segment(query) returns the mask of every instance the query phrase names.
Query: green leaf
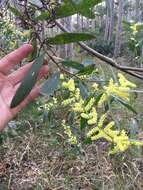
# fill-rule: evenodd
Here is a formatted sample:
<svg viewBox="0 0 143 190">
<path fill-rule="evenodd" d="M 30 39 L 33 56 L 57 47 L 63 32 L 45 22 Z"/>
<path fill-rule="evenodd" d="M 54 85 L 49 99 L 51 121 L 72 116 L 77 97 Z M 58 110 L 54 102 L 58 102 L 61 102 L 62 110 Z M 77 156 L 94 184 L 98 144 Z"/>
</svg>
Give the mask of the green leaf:
<svg viewBox="0 0 143 190">
<path fill-rule="evenodd" d="M 84 67 L 84 65 L 79 63 L 75 61 L 67 60 L 63 61 L 62 60 L 61 64 L 67 67 L 73 68 L 79 70 L 83 69 Z"/>
<path fill-rule="evenodd" d="M 59 81 L 60 75 L 60 73 L 56 73 L 54 74 L 46 81 L 45 82 L 42 86 L 40 92 L 41 94 L 45 96 L 49 96 L 53 95 L 53 94 L 58 88 Z"/>
<path fill-rule="evenodd" d="M 83 144 L 92 144 L 92 142 L 91 138 L 86 138 L 83 142 Z"/>
<path fill-rule="evenodd" d="M 60 34 L 55 36 L 56 37 L 48 38 L 47 41 L 48 44 L 59 45 L 67 44 L 81 41 L 85 41 L 90 40 L 95 38 L 95 36 L 90 34 L 84 33 L 64 33 Z"/>
<path fill-rule="evenodd" d="M 17 90 L 15 95 L 11 103 L 11 108 L 13 108 L 20 104 L 29 94 L 31 91 L 37 80 L 39 72 L 42 66 L 44 59 L 44 55 L 42 55 L 37 58 L 36 59 L 26 75 L 23 80 L 20 86 Z"/>
<path fill-rule="evenodd" d="M 97 106 L 103 94 L 103 92 L 101 93 L 96 97 L 95 103 Z"/>
<path fill-rule="evenodd" d="M 80 122 L 80 128 L 81 130 L 85 128 L 86 128 L 87 124 L 87 120 L 86 119 L 81 117 Z"/>
<path fill-rule="evenodd" d="M 87 86 L 82 82 L 80 80 L 78 84 L 79 86 L 80 92 L 83 99 L 89 98 L 88 97 L 89 95 Z"/>
<path fill-rule="evenodd" d="M 86 66 L 76 74 L 83 75 L 88 75 L 92 74 L 92 73 L 96 68 L 95 64 L 90 65 Z"/>
<path fill-rule="evenodd" d="M 131 105 L 119 98 L 115 96 L 113 96 L 117 102 L 121 103 L 121 104 L 129 110 L 136 114 L 137 114 L 137 112 Z"/>
<path fill-rule="evenodd" d="M 102 0 L 81 0 L 81 2 L 80 0 L 78 4 L 78 0 L 76 4 L 77 4 L 77 9 L 81 15 L 82 15 L 89 18 L 93 19 L 95 16 L 92 10 L 95 5 L 97 5 L 97 4 L 102 2 Z"/>
<path fill-rule="evenodd" d="M 103 0 L 82 0 L 78 1 L 70 0 L 65 0 L 63 4 L 61 5 L 56 7 L 55 10 L 55 15 L 56 13 L 55 17 L 57 18 L 61 18 L 73 15 L 78 13 L 82 15 L 90 18 L 94 18 L 94 15 L 92 11 L 92 8 L 96 5 L 102 1 Z"/>
<path fill-rule="evenodd" d="M 64 2 L 60 5 L 57 6 L 54 11 L 54 18 L 57 19 L 66 17 L 71 16 L 75 14 L 77 14 L 77 13 L 89 18 L 93 19 L 96 16 L 93 13 L 92 9 L 95 8 L 93 7 L 99 3 L 101 3 L 102 0 L 82 0 L 78 1 L 68 0 L 64 0 Z M 50 17 L 50 13 L 47 11 L 43 12 L 35 19 L 40 20 L 42 20 L 40 21 L 46 20 Z"/>
<path fill-rule="evenodd" d="M 139 125 L 136 119 L 132 118 L 131 118 L 129 126 L 129 130 L 130 134 L 129 135 L 130 139 L 137 139 L 137 137 L 139 129 Z"/>
<path fill-rule="evenodd" d="M 16 16 L 22 17 L 21 16 L 21 14 L 15 7 L 9 6 L 10 11 Z"/>
</svg>

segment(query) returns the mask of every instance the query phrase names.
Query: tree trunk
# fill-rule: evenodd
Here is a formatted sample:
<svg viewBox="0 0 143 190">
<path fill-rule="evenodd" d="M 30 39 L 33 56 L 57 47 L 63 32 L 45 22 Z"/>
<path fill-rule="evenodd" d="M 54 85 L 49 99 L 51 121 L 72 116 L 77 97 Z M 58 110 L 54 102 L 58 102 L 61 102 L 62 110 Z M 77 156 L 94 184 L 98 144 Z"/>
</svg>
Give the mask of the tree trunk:
<svg viewBox="0 0 143 190">
<path fill-rule="evenodd" d="M 109 30 L 110 23 L 109 20 L 109 0 L 106 0 L 106 19 L 105 30 L 104 37 L 104 41 L 107 41 L 108 40 Z"/>
<path fill-rule="evenodd" d="M 110 0 L 109 5 L 110 3 L 110 20 L 109 33 L 108 39 L 108 43 L 109 45 L 112 40 L 114 28 L 114 0 Z"/>
<path fill-rule="evenodd" d="M 120 0 L 118 1 L 119 3 L 118 16 L 117 29 L 116 33 L 115 46 L 114 53 L 114 57 L 116 57 L 120 55 L 121 47 L 121 42 L 122 38 L 121 40 L 122 34 L 122 27 L 123 13 L 124 7 L 123 9 L 124 5 L 124 0 Z"/>
</svg>

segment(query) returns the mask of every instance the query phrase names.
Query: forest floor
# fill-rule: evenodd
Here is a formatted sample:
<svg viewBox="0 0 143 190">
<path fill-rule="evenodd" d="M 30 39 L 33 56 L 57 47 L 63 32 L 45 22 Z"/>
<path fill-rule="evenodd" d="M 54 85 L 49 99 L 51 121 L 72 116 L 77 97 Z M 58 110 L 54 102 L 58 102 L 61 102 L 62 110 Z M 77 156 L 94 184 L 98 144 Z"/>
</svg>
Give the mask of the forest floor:
<svg viewBox="0 0 143 190">
<path fill-rule="evenodd" d="M 32 103 L 21 113 L 18 116 L 15 121 L 11 123 L 14 127 L 5 130 L 0 136 L 0 190 L 143 190 L 143 149 L 139 148 L 130 150 L 123 154 L 118 154 L 113 156 L 109 156 L 107 151 L 108 145 L 102 142 L 97 142 L 90 145 L 84 145 L 82 153 L 77 152 L 71 147 L 65 143 L 64 138 L 57 128 L 53 128 L 45 125 L 41 125 L 41 116 L 37 108 L 37 103 Z M 121 115 L 123 126 L 127 116 L 130 122 L 132 118 L 136 119 L 139 126 L 140 126 L 139 133 L 140 138 L 143 138 L 143 108 L 142 110 L 143 101 L 142 94 L 140 94 L 136 97 L 136 101 L 132 104 L 138 110 L 138 115 L 136 116 L 131 113 L 128 113 L 126 109 L 123 109 L 121 113 L 118 112 L 118 108 L 114 107 L 117 112 L 116 118 Z M 136 81 L 141 89 L 143 87 L 141 81 Z"/>
</svg>

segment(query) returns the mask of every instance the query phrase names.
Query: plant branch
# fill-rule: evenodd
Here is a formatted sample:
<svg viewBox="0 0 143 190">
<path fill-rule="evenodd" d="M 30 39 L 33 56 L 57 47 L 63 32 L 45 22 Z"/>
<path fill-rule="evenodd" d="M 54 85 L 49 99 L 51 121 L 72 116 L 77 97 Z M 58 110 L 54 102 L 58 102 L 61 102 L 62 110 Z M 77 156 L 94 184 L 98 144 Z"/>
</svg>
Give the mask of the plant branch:
<svg viewBox="0 0 143 190">
<path fill-rule="evenodd" d="M 125 67 L 118 64 L 117 62 L 110 58 L 99 53 L 85 44 L 86 43 L 80 42 L 77 43 L 83 48 L 83 49 L 87 51 L 91 54 L 95 56 L 111 66 L 133 76 L 140 79 L 143 79 L 143 78 L 142 74 L 138 74 L 134 72 L 136 71 L 139 72 L 143 72 L 143 69 L 141 68 Z M 64 32 L 70 32 L 69 30 L 60 23 L 57 21 L 55 21 L 55 24 Z"/>
</svg>

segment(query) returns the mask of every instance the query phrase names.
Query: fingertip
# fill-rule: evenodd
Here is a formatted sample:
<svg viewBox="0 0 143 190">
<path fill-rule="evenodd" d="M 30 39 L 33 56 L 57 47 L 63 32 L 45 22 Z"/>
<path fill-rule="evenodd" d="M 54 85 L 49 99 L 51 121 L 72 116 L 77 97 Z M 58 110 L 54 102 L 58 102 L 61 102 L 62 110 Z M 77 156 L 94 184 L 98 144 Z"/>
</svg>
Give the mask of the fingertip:
<svg viewBox="0 0 143 190">
<path fill-rule="evenodd" d="M 23 51 L 25 50 L 28 54 L 29 53 L 34 50 L 33 49 L 33 48 L 31 44 L 25 44 L 20 47 L 24 50 Z"/>
<path fill-rule="evenodd" d="M 38 80 L 44 78 L 46 76 L 47 76 L 49 70 L 47 65 L 43 65 L 45 66 L 42 66 L 38 79 Z"/>
</svg>

